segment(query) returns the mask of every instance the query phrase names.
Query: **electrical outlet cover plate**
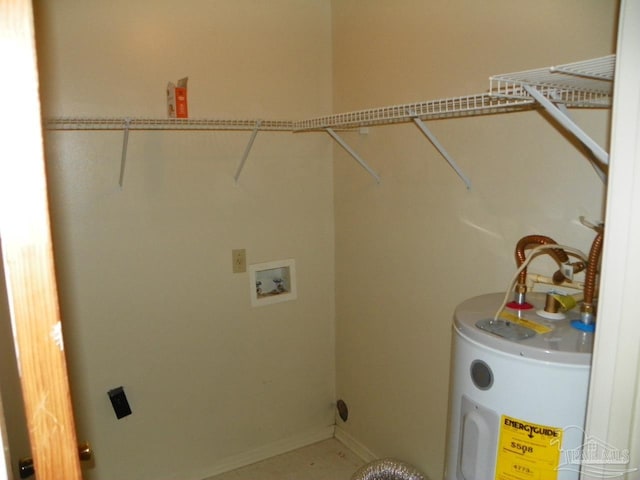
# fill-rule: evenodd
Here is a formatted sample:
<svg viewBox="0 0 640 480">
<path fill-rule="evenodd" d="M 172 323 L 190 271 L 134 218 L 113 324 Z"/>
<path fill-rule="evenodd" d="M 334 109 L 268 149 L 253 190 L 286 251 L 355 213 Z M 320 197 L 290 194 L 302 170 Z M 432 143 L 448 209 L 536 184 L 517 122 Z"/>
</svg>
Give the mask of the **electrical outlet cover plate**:
<svg viewBox="0 0 640 480">
<path fill-rule="evenodd" d="M 108 391 L 108 395 L 112 404 L 115 413 L 117 418 L 117 420 L 132 414 L 126 395 L 122 386 L 119 387 L 115 388 Z"/>
</svg>

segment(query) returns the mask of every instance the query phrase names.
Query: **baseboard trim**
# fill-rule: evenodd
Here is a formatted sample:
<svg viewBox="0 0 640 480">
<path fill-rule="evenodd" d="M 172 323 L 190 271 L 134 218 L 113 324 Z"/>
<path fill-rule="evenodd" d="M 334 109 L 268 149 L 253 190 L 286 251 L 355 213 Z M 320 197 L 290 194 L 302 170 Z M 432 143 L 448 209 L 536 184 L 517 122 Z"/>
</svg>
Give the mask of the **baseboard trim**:
<svg viewBox="0 0 640 480">
<path fill-rule="evenodd" d="M 339 426 L 336 424 L 334 437 L 351 450 L 366 463 L 370 462 L 379 458 L 377 455 Z"/>
<path fill-rule="evenodd" d="M 265 446 L 223 459 L 215 465 L 204 477 L 205 480 L 210 477 L 253 464 L 266 459 L 334 437 L 335 426 L 331 425 L 317 430 L 307 432 L 265 445 Z"/>
</svg>

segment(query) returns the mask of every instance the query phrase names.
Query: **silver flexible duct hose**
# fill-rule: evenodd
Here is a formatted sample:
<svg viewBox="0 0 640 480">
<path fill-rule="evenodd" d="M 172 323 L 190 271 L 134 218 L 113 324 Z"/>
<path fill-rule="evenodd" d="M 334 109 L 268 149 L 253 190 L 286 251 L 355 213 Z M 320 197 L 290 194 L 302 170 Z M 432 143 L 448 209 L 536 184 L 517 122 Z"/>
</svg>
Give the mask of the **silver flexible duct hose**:
<svg viewBox="0 0 640 480">
<path fill-rule="evenodd" d="M 388 458 L 374 461 L 365 465 L 353 474 L 350 480 L 428 480 L 424 475 L 411 465 L 392 459 Z"/>
</svg>

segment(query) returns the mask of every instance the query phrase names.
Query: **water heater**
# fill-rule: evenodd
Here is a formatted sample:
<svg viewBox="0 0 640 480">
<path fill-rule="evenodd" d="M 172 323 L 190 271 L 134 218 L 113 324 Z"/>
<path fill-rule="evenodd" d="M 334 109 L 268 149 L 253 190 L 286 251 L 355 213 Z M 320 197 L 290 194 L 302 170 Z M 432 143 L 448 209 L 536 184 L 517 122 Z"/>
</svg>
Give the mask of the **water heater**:
<svg viewBox="0 0 640 480">
<path fill-rule="evenodd" d="M 445 480 L 578 480 L 594 333 L 575 328 L 571 323 L 580 317 L 580 312 L 571 310 L 561 315 L 549 315 L 544 312 L 545 294 L 531 292 L 526 299 L 535 307 L 528 310 L 506 310 L 498 319 L 494 318 L 503 298 L 504 294 L 489 294 L 469 299 L 458 306 L 454 315 L 453 343 Z"/>
</svg>

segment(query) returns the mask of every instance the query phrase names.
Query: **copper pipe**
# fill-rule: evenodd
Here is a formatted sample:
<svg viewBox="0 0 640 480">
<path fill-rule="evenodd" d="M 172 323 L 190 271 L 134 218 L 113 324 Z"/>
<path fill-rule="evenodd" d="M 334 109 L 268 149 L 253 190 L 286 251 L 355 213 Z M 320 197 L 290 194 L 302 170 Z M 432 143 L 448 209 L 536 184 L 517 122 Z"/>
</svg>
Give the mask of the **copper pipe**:
<svg viewBox="0 0 640 480">
<path fill-rule="evenodd" d="M 559 270 L 554 273 L 552 277 L 553 283 L 555 285 L 560 285 L 566 278 L 564 274 L 563 274 L 561 270 Z"/>
<path fill-rule="evenodd" d="M 589 255 L 587 269 L 585 275 L 585 279 L 583 311 L 591 310 L 589 313 L 593 312 L 593 307 L 596 285 L 596 278 L 604 239 L 602 230 L 600 230 L 593 241 Z"/>
<path fill-rule="evenodd" d="M 558 243 L 549 237 L 538 235 L 530 235 L 524 237 L 517 243 L 515 253 L 516 261 L 518 268 L 524 263 L 526 259 L 525 250 L 538 245 L 552 245 Z M 551 255 L 558 264 L 563 264 L 568 262 L 569 258 L 566 252 L 560 248 L 551 248 L 546 252 Z M 526 291 L 526 282 L 527 270 L 525 267 L 518 276 L 518 290 Z M 564 275 L 559 271 L 554 274 L 554 282 L 556 282 L 558 274 L 562 275 L 564 280 Z"/>
<path fill-rule="evenodd" d="M 555 285 L 559 285 L 563 283 L 568 280 L 566 276 L 561 272 L 563 271 L 559 270 L 554 273 L 552 278 Z M 577 262 L 571 263 L 572 270 L 574 274 L 578 273 L 586 269 L 587 265 L 586 262 L 579 261 Z"/>
<path fill-rule="evenodd" d="M 560 310 L 561 306 L 559 302 L 555 299 L 551 293 L 547 293 L 546 296 L 544 311 L 550 313 L 556 313 Z"/>
</svg>

